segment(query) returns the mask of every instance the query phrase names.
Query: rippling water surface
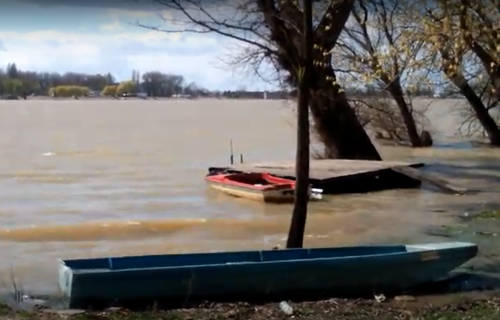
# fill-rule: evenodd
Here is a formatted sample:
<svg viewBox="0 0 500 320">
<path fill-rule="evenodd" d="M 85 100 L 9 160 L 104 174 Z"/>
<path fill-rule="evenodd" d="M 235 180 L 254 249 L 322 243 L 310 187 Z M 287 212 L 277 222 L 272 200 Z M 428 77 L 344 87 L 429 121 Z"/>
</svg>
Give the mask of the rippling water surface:
<svg viewBox="0 0 500 320">
<path fill-rule="evenodd" d="M 235 101 L 201 100 L 192 101 L 0 101 L 0 268 L 1 288 L 9 286 L 12 269 L 23 286 L 43 293 L 56 291 L 57 259 L 114 255 L 226 250 L 271 247 L 284 241 L 292 207 L 288 205 L 267 205 L 229 197 L 206 189 L 203 178 L 208 166 L 228 164 L 229 140 L 233 140 L 236 154 L 243 153 L 246 161 L 289 160 L 294 156 L 295 135 L 292 110 L 282 101 Z M 498 202 L 500 189 L 499 152 L 491 149 L 454 148 L 453 135 L 457 119 L 452 118 L 446 108 L 434 108 L 430 117 L 441 148 L 414 150 L 392 147 L 379 147 L 385 159 L 421 161 L 432 164 L 426 170 L 437 171 L 459 184 L 483 190 L 479 194 L 458 197 L 427 190 L 388 191 L 370 194 L 333 196 L 311 205 L 306 240 L 306 246 L 345 245 L 380 242 L 388 243 L 443 240 L 421 232 L 425 227 L 456 223 L 452 214 Z"/>
</svg>

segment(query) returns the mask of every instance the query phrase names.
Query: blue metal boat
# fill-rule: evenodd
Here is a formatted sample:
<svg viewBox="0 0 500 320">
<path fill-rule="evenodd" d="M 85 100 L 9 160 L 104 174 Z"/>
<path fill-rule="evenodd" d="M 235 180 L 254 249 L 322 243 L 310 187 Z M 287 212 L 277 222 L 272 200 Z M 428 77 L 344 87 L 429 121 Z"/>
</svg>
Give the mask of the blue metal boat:
<svg viewBox="0 0 500 320">
<path fill-rule="evenodd" d="M 142 302 L 213 300 L 262 298 L 276 296 L 283 298 L 298 293 L 316 293 L 321 291 L 344 294 L 369 292 L 388 293 L 446 277 L 448 273 L 477 255 L 478 249 L 474 243 L 448 242 L 416 245 L 370 246 L 231 252 L 138 256 L 69 260 L 60 260 L 59 273 L 60 288 L 69 301 L 69 308 L 85 308 L 91 306 L 105 306 L 117 303 L 123 305 Z"/>
</svg>

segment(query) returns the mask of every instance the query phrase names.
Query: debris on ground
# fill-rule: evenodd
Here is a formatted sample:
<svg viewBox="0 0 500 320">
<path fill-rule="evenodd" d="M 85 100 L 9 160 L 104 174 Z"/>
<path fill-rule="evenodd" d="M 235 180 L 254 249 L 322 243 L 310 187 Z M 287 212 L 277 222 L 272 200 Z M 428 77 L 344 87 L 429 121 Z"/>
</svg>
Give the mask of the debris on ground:
<svg viewBox="0 0 500 320">
<path fill-rule="evenodd" d="M 281 301 L 279 305 L 280 309 L 286 314 L 289 315 L 293 315 L 293 311 L 294 311 L 292 307 L 285 301 Z"/>
<path fill-rule="evenodd" d="M 376 295 L 375 293 L 374 298 L 377 303 L 381 303 L 387 300 L 386 299 L 386 298 L 384 294 L 382 294 Z"/>
<path fill-rule="evenodd" d="M 335 319 L 352 320 L 366 320 L 370 319 L 385 320 L 397 319 L 402 320 L 434 320 L 438 319 L 449 320 L 488 320 L 500 318 L 500 295 L 476 299 L 470 298 L 440 306 L 436 306 L 430 303 L 423 304 L 413 301 L 401 304 L 379 303 L 373 299 L 369 300 L 332 299 L 312 302 L 294 302 L 292 309 L 290 302 L 280 303 L 278 308 L 276 302 L 260 305 L 245 303 L 207 303 L 197 308 L 166 310 L 154 308 L 148 311 L 134 311 L 118 308 L 114 308 L 98 311 L 67 310 L 54 312 L 50 311 L 23 312 L 15 311 L 4 305 L 0 304 L 0 320 L 142 320 L 266 320 L 283 320 L 293 318 L 303 320 L 331 320 Z M 282 310 L 291 307 L 291 311 Z M 400 296 L 405 298 L 409 300 L 408 296 Z"/>
</svg>

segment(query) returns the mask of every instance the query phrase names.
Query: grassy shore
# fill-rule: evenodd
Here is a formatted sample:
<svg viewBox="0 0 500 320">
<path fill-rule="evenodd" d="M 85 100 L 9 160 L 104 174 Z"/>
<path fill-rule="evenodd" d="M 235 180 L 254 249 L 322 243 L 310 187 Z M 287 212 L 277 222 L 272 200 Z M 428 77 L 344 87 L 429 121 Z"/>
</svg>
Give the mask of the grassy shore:
<svg viewBox="0 0 500 320">
<path fill-rule="evenodd" d="M 325 320 L 329 319 L 362 320 L 376 319 L 381 320 L 397 319 L 402 320 L 488 320 L 500 318 L 500 295 L 479 299 L 462 299 L 453 303 L 436 306 L 409 301 L 397 301 L 381 303 L 363 300 L 347 300 L 335 299 L 313 302 L 290 303 L 294 310 L 292 316 L 285 314 L 276 303 L 264 305 L 252 305 L 243 303 L 235 304 L 218 304 L 202 306 L 198 308 L 169 310 L 154 310 L 146 312 L 136 312 L 120 309 L 111 309 L 97 312 L 53 311 L 41 310 L 33 313 L 23 312 L 15 312 L 8 307 L 0 304 L 0 320 L 31 319 L 58 320 L 62 319 L 83 320 L 221 320 L 225 319 L 242 320 L 266 320 L 294 318 L 304 320 Z"/>
</svg>

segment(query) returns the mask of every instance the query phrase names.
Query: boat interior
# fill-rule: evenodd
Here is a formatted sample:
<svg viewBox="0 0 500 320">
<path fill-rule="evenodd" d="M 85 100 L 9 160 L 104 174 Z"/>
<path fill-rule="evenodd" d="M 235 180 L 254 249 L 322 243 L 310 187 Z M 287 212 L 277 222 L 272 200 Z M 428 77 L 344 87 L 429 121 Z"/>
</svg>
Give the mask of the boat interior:
<svg viewBox="0 0 500 320">
<path fill-rule="evenodd" d="M 232 174 L 225 176 L 225 179 L 238 183 L 250 185 L 258 185 L 263 186 L 276 185 L 280 185 L 293 183 L 293 181 L 273 176 L 269 174 L 265 173 L 239 173 L 237 174 Z"/>
<path fill-rule="evenodd" d="M 262 174 L 258 173 L 249 173 L 247 174 L 233 174 L 226 176 L 226 179 L 236 182 L 245 184 L 256 185 L 272 185 L 276 184 L 266 179 L 266 176 Z"/>
<path fill-rule="evenodd" d="M 302 249 L 275 250 L 257 251 L 233 252 L 209 253 L 181 254 L 120 257 L 71 260 L 63 260 L 60 262 L 75 271 L 89 271 L 97 269 L 120 270 L 154 268 L 183 267 L 209 265 L 238 264 L 272 262 L 289 261 L 323 259 L 328 258 L 340 258 L 394 254 L 399 254 L 408 252 L 406 246 L 402 245 L 395 246 L 371 246 L 328 248 Z"/>
</svg>

